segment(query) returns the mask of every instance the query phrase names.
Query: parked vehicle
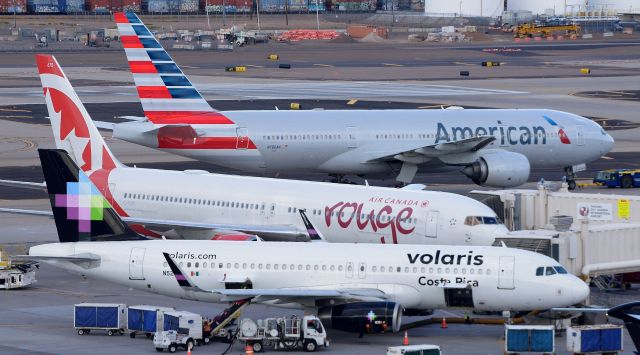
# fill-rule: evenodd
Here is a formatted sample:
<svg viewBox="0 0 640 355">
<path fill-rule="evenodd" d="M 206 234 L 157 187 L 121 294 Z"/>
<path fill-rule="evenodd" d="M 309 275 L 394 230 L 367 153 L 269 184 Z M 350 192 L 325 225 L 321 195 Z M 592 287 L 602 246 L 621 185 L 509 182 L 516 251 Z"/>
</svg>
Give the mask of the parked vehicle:
<svg viewBox="0 0 640 355">
<path fill-rule="evenodd" d="M 164 313 L 164 330 L 156 332 L 153 339 L 154 346 L 159 353 L 166 349 L 172 353 L 176 352 L 178 348 L 183 348 L 186 350 L 202 343 L 209 343 L 203 337 L 203 320 L 201 315 L 184 311 L 173 311 Z"/>
<path fill-rule="evenodd" d="M 611 169 L 609 170 L 599 171 L 593 181 L 596 185 L 606 186 L 610 188 L 618 187 L 625 188 L 640 187 L 640 169 Z"/>
<path fill-rule="evenodd" d="M 74 326 L 79 336 L 88 334 L 93 330 L 101 330 L 106 331 L 109 336 L 117 334 L 121 335 L 125 333 L 126 323 L 126 304 L 121 304 L 83 303 L 74 305 Z"/>
<path fill-rule="evenodd" d="M 329 347 L 329 342 L 324 327 L 318 317 L 309 315 L 302 318 L 302 319 L 295 316 L 288 318 L 274 318 L 260 319 L 256 321 L 246 318 L 240 321 L 237 339 L 253 347 L 254 352 L 261 352 L 266 347 L 270 347 L 276 350 L 292 350 L 301 348 L 305 351 L 312 352 L 316 350 L 318 346 Z"/>
</svg>

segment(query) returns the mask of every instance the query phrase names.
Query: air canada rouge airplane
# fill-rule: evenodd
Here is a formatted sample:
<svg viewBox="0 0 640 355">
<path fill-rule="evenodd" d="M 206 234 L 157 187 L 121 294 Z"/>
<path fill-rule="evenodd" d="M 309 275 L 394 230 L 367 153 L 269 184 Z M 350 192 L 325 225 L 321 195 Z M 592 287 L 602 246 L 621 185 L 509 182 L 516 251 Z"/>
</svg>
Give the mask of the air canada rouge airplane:
<svg viewBox="0 0 640 355">
<path fill-rule="evenodd" d="M 448 307 L 466 307 L 478 310 L 501 311 L 522 311 L 564 307 L 580 303 L 589 295 L 589 289 L 583 281 L 570 274 L 556 261 L 541 254 L 513 248 L 477 246 L 304 243 L 263 243 L 228 241 L 143 240 L 122 221 L 107 201 L 62 150 L 41 150 L 39 152 L 60 242 L 30 247 L 29 255 L 17 257 L 45 262 L 72 272 L 130 287 L 173 297 L 208 302 L 227 302 L 250 299 L 254 302 L 289 308 L 304 308 L 317 312 L 329 327 L 346 331 L 363 332 L 367 323 L 382 322 L 391 330 L 399 331 L 403 312 L 408 314 Z"/>
<path fill-rule="evenodd" d="M 214 174 L 201 171 L 174 171 L 125 167 L 114 157 L 54 57 L 49 55 L 37 55 L 36 57 L 57 148 L 65 150 L 108 200 L 118 214 L 137 231 L 148 236 L 191 239 L 223 239 L 235 236 L 260 237 L 266 240 L 309 240 L 309 234 L 299 211 L 306 211 L 306 219 L 315 225 L 319 236 L 330 242 L 491 245 L 496 237 L 505 235 L 509 231 L 489 207 L 471 198 L 455 194 L 421 190 L 422 186 L 410 185 L 401 189 Z M 3 184 L 23 187 L 30 183 L 8 182 Z M 39 212 L 10 210 L 13 212 L 37 213 Z M 38 188 L 42 188 L 42 184 L 31 184 Z"/>
<path fill-rule="evenodd" d="M 128 117 L 134 121 L 116 124 L 100 122 L 99 127 L 113 130 L 113 136 L 127 141 L 223 166 L 254 172 L 312 172 L 333 174 L 341 181 L 344 175 L 377 176 L 393 176 L 401 183 L 411 182 L 420 166 L 433 171 L 457 167 L 477 185 L 496 187 L 515 187 L 527 181 L 531 168 L 564 168 L 570 187 L 574 187 L 574 169 L 599 158 L 613 148 L 614 140 L 597 123 L 575 114 L 545 109 L 453 109 L 431 110 L 331 110 L 217 111 L 211 107 L 135 13 L 115 13 L 115 19 L 144 112 L 146 117 Z"/>
</svg>

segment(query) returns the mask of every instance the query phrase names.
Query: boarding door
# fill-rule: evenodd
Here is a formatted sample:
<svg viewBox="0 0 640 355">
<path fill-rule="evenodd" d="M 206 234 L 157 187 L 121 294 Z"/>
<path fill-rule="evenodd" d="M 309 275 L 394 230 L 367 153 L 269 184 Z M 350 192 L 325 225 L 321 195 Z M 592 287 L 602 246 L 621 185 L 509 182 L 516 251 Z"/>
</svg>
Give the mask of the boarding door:
<svg viewBox="0 0 640 355">
<path fill-rule="evenodd" d="M 354 266 L 352 262 L 347 262 L 346 264 L 346 268 L 345 273 L 346 271 L 346 277 L 349 278 L 353 278 L 354 272 Z"/>
<path fill-rule="evenodd" d="M 438 229 L 439 211 L 428 211 L 426 215 L 425 236 L 429 238 L 436 238 Z"/>
<path fill-rule="evenodd" d="M 236 130 L 237 136 L 237 140 L 236 149 L 241 150 L 249 149 L 248 148 L 249 144 L 248 129 L 244 127 L 237 127 Z"/>
<path fill-rule="evenodd" d="M 579 146 L 584 146 L 585 144 L 584 126 L 580 125 L 576 126 L 576 145 Z"/>
<path fill-rule="evenodd" d="M 349 126 L 351 127 L 347 127 L 346 135 L 347 143 L 348 148 L 357 148 L 358 146 L 357 127 Z"/>
<path fill-rule="evenodd" d="M 358 268 L 358 276 L 360 279 L 364 279 L 366 276 L 366 263 L 362 262 L 360 262 Z"/>
<path fill-rule="evenodd" d="M 145 279 L 143 270 L 144 260 L 146 249 L 144 248 L 132 248 L 130 253 L 129 272 L 129 280 L 143 280 Z"/>
<path fill-rule="evenodd" d="M 499 258 L 499 270 L 498 289 L 515 289 L 514 282 L 514 256 L 503 256 Z"/>
</svg>

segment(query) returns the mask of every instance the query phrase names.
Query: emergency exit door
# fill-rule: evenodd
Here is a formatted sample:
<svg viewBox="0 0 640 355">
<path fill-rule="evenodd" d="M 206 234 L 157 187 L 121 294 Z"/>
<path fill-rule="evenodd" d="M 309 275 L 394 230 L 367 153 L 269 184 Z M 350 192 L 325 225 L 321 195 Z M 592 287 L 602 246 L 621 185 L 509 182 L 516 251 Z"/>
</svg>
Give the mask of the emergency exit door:
<svg viewBox="0 0 640 355">
<path fill-rule="evenodd" d="M 512 256 L 503 256 L 499 258 L 499 270 L 498 289 L 514 289 L 514 270 L 515 258 Z"/>
<path fill-rule="evenodd" d="M 144 262 L 144 258 L 146 250 L 145 248 L 132 248 L 130 253 L 129 272 L 129 280 L 144 280 L 144 273 L 143 268 Z"/>
<path fill-rule="evenodd" d="M 579 125 L 577 126 L 576 127 L 576 145 L 580 146 L 584 146 L 585 144 L 585 139 L 584 126 L 580 125 Z"/>
<path fill-rule="evenodd" d="M 244 127 L 240 127 L 236 129 L 237 136 L 237 140 L 236 149 L 241 150 L 248 149 L 249 141 L 248 133 L 248 129 Z"/>
<path fill-rule="evenodd" d="M 428 211 L 426 216 L 425 235 L 427 237 L 432 238 L 436 238 L 438 229 L 439 211 Z"/>
</svg>

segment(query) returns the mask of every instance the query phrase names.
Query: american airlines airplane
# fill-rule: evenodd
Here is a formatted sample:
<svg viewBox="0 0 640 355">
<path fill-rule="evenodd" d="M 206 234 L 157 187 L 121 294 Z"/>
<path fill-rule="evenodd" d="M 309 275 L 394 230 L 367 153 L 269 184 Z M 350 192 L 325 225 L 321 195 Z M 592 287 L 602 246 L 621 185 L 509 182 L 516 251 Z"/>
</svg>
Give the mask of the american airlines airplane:
<svg viewBox="0 0 640 355">
<path fill-rule="evenodd" d="M 122 218 L 133 225 L 137 232 L 156 237 L 161 236 L 190 239 L 218 239 L 220 235 L 228 237 L 240 234 L 257 235 L 265 239 L 290 240 L 309 240 L 309 235 L 299 211 L 303 210 L 322 236 L 330 242 L 491 245 L 496 236 L 504 235 L 509 232 L 492 210 L 476 200 L 456 194 L 420 190 L 411 185 L 400 189 L 213 174 L 200 171 L 173 171 L 127 167 L 117 161 L 107 146 L 56 60 L 51 55 L 37 55 L 36 58 L 57 148 L 64 149 L 90 178 Z M 27 212 L 2 209 L 6 212 Z"/>
<path fill-rule="evenodd" d="M 333 174 L 340 180 L 346 175 L 395 175 L 398 182 L 411 183 L 419 166 L 434 170 L 456 167 L 478 185 L 496 187 L 514 187 L 526 182 L 531 168 L 564 168 L 571 189 L 574 185 L 574 168 L 597 159 L 611 150 L 615 141 L 598 124 L 578 115 L 546 109 L 487 109 L 397 110 L 217 111 L 211 107 L 142 22 L 134 13 L 116 13 L 115 19 L 146 117 L 129 117 L 135 121 L 116 124 L 100 122 L 99 127 L 113 130 L 114 137 L 146 146 L 223 166 L 254 172 L 315 172 Z"/>
<path fill-rule="evenodd" d="M 120 218 L 80 169 L 73 170 L 65 153 L 60 150 L 39 150 L 42 165 L 60 242 L 30 247 L 29 255 L 19 257 L 48 263 L 72 272 L 108 281 L 128 287 L 179 298 L 208 302 L 228 302 L 245 299 L 281 307 L 304 308 L 316 312 L 327 321 L 326 325 L 346 331 L 363 332 L 366 324 L 377 318 L 386 322 L 389 330 L 400 330 L 402 312 L 417 314 L 421 311 L 449 307 L 468 307 L 476 310 L 505 311 L 540 310 L 583 303 L 590 291 L 583 281 L 568 273 L 554 260 L 538 253 L 504 247 L 349 244 L 315 243 L 262 243 L 222 241 L 214 243 L 204 241 L 142 240 Z"/>
</svg>

